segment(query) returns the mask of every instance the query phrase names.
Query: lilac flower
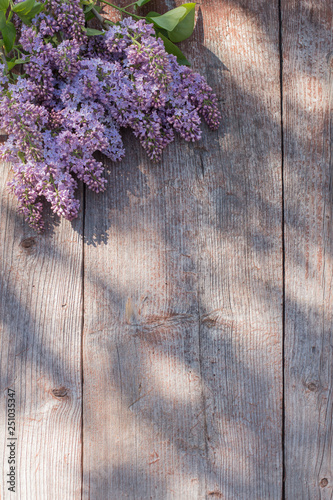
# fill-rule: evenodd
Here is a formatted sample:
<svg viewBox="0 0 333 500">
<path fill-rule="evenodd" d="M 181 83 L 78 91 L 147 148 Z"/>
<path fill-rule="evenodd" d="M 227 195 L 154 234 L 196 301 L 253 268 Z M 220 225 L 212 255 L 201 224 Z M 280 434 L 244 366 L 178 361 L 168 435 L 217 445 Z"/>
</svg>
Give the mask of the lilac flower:
<svg viewBox="0 0 333 500">
<path fill-rule="evenodd" d="M 0 91 L 2 86 L 3 88 L 8 82 L 8 78 L 5 74 L 5 68 L 4 64 L 0 62 Z"/>
<path fill-rule="evenodd" d="M 85 17 L 79 0 L 47 0 L 46 11 L 49 12 L 56 21 L 60 31 L 61 31 L 66 39 L 75 40 L 80 44 L 86 43 L 87 39 L 85 32 Z"/>
<path fill-rule="evenodd" d="M 176 58 L 165 51 L 162 40 L 156 38 L 153 26 L 141 20 L 126 19 L 111 27 L 101 36 L 87 37 L 85 31 L 85 19 L 79 0 L 47 0 L 46 11 L 36 16 L 30 26 L 20 25 L 20 44 L 29 63 L 25 64 L 26 77 L 18 77 L 15 84 L 9 82 L 3 64 L 0 63 L 0 117 L 9 137 L 6 143 L 0 145 L 0 160 L 11 161 L 15 175 L 9 187 L 17 197 L 20 211 L 32 227 L 38 231 L 43 231 L 43 200 L 49 203 L 55 213 L 70 220 L 78 215 L 79 203 L 75 193 L 80 180 L 97 193 L 106 188 L 103 163 L 93 156 L 97 150 L 113 161 L 120 161 L 125 153 L 120 132 L 121 127 L 131 129 L 151 159 L 159 160 L 164 149 L 174 138 L 176 131 L 187 141 L 198 141 L 201 136 L 200 123 L 203 118 L 212 129 L 217 129 L 220 118 L 216 97 L 202 76 L 178 64 Z"/>
<path fill-rule="evenodd" d="M 78 57 L 80 52 L 80 47 L 79 43 L 75 40 L 72 42 L 68 40 L 65 40 L 57 47 L 57 51 L 54 58 L 55 60 L 55 65 L 58 70 L 61 77 L 71 79 L 78 72 L 79 68 L 79 61 Z"/>
</svg>

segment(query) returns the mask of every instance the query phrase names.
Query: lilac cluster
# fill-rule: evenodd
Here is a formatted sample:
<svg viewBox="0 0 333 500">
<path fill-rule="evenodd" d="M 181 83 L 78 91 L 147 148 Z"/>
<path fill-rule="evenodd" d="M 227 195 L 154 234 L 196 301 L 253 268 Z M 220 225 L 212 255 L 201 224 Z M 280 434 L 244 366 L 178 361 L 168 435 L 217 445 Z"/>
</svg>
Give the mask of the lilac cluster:
<svg viewBox="0 0 333 500">
<path fill-rule="evenodd" d="M 156 37 L 153 27 L 142 20 L 126 19 L 106 30 L 102 36 L 86 37 L 84 16 L 79 0 L 47 0 L 47 13 L 38 14 L 30 27 L 22 25 L 20 42 L 27 61 L 25 68 L 26 74 L 17 78 L 16 83 L 10 83 L 0 63 L 0 112 L 3 127 L 7 131 L 8 140 L 0 146 L 0 160 L 11 161 L 15 175 L 10 185 L 19 202 L 19 209 L 33 228 L 40 232 L 43 228 L 43 199 L 47 200 L 56 214 L 70 220 L 78 215 L 79 202 L 75 195 L 79 179 L 95 192 L 104 191 L 106 182 L 103 176 L 103 164 L 93 156 L 98 151 L 114 161 L 120 160 L 125 154 L 120 133 L 121 126 L 131 128 L 151 159 L 158 160 L 167 144 L 173 140 L 175 130 L 187 141 L 196 141 L 201 137 L 200 123 L 203 118 L 212 129 L 218 128 L 220 118 L 215 95 L 202 77 L 188 68 L 178 64 L 176 58 L 165 51 L 162 40 Z"/>
</svg>

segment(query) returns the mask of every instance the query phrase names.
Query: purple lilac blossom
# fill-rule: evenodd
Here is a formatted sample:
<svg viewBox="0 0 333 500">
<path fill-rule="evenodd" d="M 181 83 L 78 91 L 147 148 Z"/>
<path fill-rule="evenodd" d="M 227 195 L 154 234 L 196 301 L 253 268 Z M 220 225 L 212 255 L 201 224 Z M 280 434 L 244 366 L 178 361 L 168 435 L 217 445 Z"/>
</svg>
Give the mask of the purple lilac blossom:
<svg viewBox="0 0 333 500">
<path fill-rule="evenodd" d="M 128 18 L 111 27 L 100 36 L 87 37 L 85 31 L 85 18 L 79 0 L 47 0 L 46 11 L 35 17 L 31 26 L 20 25 L 20 44 L 29 63 L 25 64 L 26 77 L 18 77 L 15 83 L 10 83 L 0 62 L 0 113 L 2 124 L 8 135 L 8 140 L 0 146 L 0 160 L 10 161 L 13 165 L 14 177 L 10 184 L 11 189 L 18 199 L 19 208 L 30 225 L 39 232 L 43 230 L 43 200 L 47 201 L 55 213 L 70 220 L 77 216 L 80 206 L 75 194 L 79 180 L 96 192 L 103 191 L 106 186 L 103 163 L 95 158 L 97 150 L 115 162 L 121 160 L 125 153 L 120 132 L 120 127 L 131 128 L 151 159 L 159 160 L 163 150 L 174 138 L 176 131 L 187 141 L 198 141 L 201 136 L 200 124 L 203 118 L 212 129 L 218 128 L 220 117 L 216 97 L 202 76 L 179 64 L 174 56 L 167 53 L 161 39 L 156 38 L 153 26 L 143 20 L 137 21 Z"/>
</svg>

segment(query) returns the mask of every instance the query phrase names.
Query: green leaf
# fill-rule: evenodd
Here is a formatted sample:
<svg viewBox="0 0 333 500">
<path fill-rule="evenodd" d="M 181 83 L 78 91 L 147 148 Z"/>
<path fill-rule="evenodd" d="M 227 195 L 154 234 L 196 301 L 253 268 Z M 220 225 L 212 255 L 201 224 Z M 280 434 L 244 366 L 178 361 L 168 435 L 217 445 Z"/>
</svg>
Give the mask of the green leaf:
<svg viewBox="0 0 333 500">
<path fill-rule="evenodd" d="M 8 69 L 9 71 L 16 65 L 15 62 L 10 61 L 6 64 L 8 65 Z"/>
<path fill-rule="evenodd" d="M 146 19 L 149 18 L 161 16 L 162 15 L 154 11 L 151 11 L 147 14 Z"/>
<path fill-rule="evenodd" d="M 87 22 L 94 18 L 95 16 L 93 12 L 89 11 L 90 12 L 85 13 L 85 21 Z"/>
<path fill-rule="evenodd" d="M 16 13 L 19 18 L 21 19 L 24 24 L 29 25 L 31 24 L 31 20 L 30 17 L 27 16 L 20 13 Z"/>
<path fill-rule="evenodd" d="M 179 48 L 175 45 L 166 37 L 159 32 L 158 35 L 163 41 L 164 42 L 165 50 L 170 54 L 176 55 L 178 63 L 182 65 L 190 66 L 190 64 L 188 60 L 187 60 L 185 56 Z"/>
<path fill-rule="evenodd" d="M 177 25 L 182 18 L 187 14 L 187 9 L 182 6 L 176 8 L 169 11 L 161 16 L 148 18 L 147 19 L 152 21 L 155 25 L 168 31 L 172 31 Z"/>
<path fill-rule="evenodd" d="M 155 25 L 154 29 L 155 29 L 156 36 L 160 36 L 158 35 L 161 34 L 167 38 L 168 38 L 168 32 L 165 30 L 161 28 L 157 28 Z"/>
<path fill-rule="evenodd" d="M 146 21 L 149 23 L 153 23 L 152 18 L 161 16 L 162 15 L 156 12 L 152 11 L 148 13 L 146 17 Z M 162 33 L 164 36 L 168 37 L 168 33 L 167 30 L 161 28 L 155 25 L 154 24 L 154 28 L 157 36 L 158 33 Z"/>
<path fill-rule="evenodd" d="M 32 9 L 35 3 L 35 0 L 26 0 L 24 1 L 19 3 L 13 6 L 12 11 L 17 13 L 19 12 L 24 15 L 28 14 Z"/>
<path fill-rule="evenodd" d="M 17 154 L 17 155 L 21 160 L 24 164 L 26 161 L 24 152 L 19 151 Z"/>
<path fill-rule="evenodd" d="M 188 3 L 181 6 L 186 9 L 186 13 L 177 25 L 173 30 L 168 32 L 169 37 L 171 41 L 176 42 L 180 42 L 188 38 L 192 35 L 194 29 L 195 19 L 195 3 Z"/>
<path fill-rule="evenodd" d="M 95 4 L 93 3 L 90 4 L 85 6 L 84 8 L 84 12 L 87 13 L 91 11 L 94 7 Z"/>
<path fill-rule="evenodd" d="M 26 62 L 28 62 L 24 59 L 12 59 L 7 63 L 8 65 L 8 69 L 10 70 L 18 64 L 22 64 Z"/>
<path fill-rule="evenodd" d="M 88 6 L 85 12 L 85 17 L 86 23 L 95 17 L 95 13 L 93 12 L 92 11 L 93 8 L 99 13 L 101 9 L 101 7 L 96 5 L 97 4 L 90 4 L 92 5 Z"/>
<path fill-rule="evenodd" d="M 139 7 L 140 7 L 146 4 L 150 1 L 152 0 L 138 0 L 135 5 Z"/>
<path fill-rule="evenodd" d="M 33 18 L 37 15 L 44 10 L 46 3 L 35 2 L 33 6 L 29 12 L 24 11 L 20 11 L 16 12 L 17 16 L 21 19 L 24 24 L 29 25 L 30 25 Z M 21 3 L 26 3 L 24 2 L 23 2 Z"/>
<path fill-rule="evenodd" d="M 36 2 L 33 7 L 29 13 L 28 17 L 31 19 L 32 19 L 37 15 L 44 9 L 45 5 L 38 2 Z"/>
<path fill-rule="evenodd" d="M 58 46 L 60 42 L 59 41 L 56 34 L 52 36 L 50 40 L 52 41 L 55 46 Z"/>
<path fill-rule="evenodd" d="M 4 11 L 5 12 L 6 12 L 9 6 L 9 0 L 0 0 L 0 10 Z"/>
<path fill-rule="evenodd" d="M 13 47 L 15 41 L 16 35 L 16 30 L 14 24 L 10 22 L 7 22 L 5 27 L 1 29 L 5 47 L 7 53 L 11 51 Z"/>
<path fill-rule="evenodd" d="M 0 31 L 2 31 L 2 30 L 6 25 L 6 17 L 4 11 L 1 11 L 0 9 Z"/>
<path fill-rule="evenodd" d="M 85 30 L 88 36 L 91 36 L 104 35 L 105 33 L 106 32 L 90 28 L 86 28 L 86 30 Z"/>
</svg>

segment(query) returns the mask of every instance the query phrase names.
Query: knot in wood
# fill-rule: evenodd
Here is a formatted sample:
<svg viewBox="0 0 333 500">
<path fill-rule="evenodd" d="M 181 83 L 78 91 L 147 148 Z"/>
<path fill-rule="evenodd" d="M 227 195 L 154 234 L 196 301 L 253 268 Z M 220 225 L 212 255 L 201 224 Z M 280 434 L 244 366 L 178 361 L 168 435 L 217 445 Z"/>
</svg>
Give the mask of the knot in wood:
<svg viewBox="0 0 333 500">
<path fill-rule="evenodd" d="M 67 389 L 65 387 L 61 387 L 59 388 L 55 388 L 51 391 L 54 397 L 59 398 L 64 398 L 67 394 Z"/>
<path fill-rule="evenodd" d="M 36 244 L 36 240 L 32 237 L 31 237 L 23 239 L 20 243 L 20 246 L 24 248 L 24 249 L 28 249 L 32 247 Z"/>
<path fill-rule="evenodd" d="M 312 391 L 316 391 L 318 388 L 316 383 L 312 382 L 308 383 L 307 386 L 308 390 Z"/>
<path fill-rule="evenodd" d="M 327 60 L 328 64 L 332 70 L 333 66 L 333 51 L 329 52 L 327 55 Z"/>
<path fill-rule="evenodd" d="M 320 486 L 322 487 L 326 487 L 328 484 L 328 479 L 326 478 L 322 478 L 320 482 Z"/>
<path fill-rule="evenodd" d="M 212 491 L 210 491 L 208 492 L 208 496 L 218 498 L 223 498 L 223 496 L 221 492 L 216 490 Z"/>
</svg>

